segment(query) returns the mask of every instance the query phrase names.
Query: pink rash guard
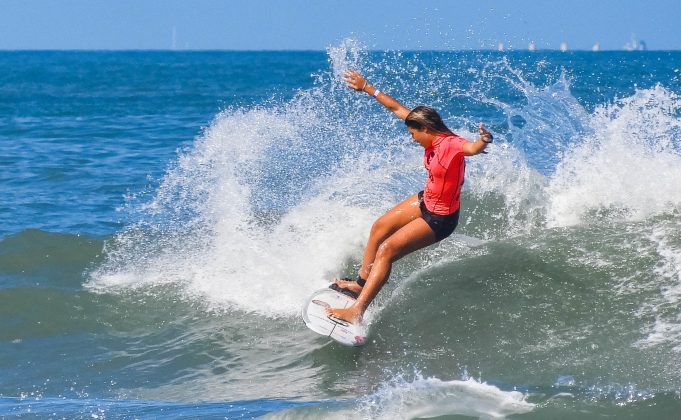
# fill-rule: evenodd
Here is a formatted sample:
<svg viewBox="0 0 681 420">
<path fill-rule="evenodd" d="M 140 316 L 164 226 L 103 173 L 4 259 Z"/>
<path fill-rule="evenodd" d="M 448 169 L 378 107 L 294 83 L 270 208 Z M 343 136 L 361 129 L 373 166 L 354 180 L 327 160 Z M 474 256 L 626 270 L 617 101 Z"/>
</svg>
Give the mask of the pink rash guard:
<svg viewBox="0 0 681 420">
<path fill-rule="evenodd" d="M 456 135 L 442 135 L 433 141 L 433 145 L 424 151 L 424 165 L 428 172 L 428 177 L 424 191 L 423 198 L 426 208 L 435 215 L 447 215 L 452 214 L 460 208 L 460 200 L 461 188 L 464 182 L 465 163 L 463 145 L 468 141 Z"/>
</svg>

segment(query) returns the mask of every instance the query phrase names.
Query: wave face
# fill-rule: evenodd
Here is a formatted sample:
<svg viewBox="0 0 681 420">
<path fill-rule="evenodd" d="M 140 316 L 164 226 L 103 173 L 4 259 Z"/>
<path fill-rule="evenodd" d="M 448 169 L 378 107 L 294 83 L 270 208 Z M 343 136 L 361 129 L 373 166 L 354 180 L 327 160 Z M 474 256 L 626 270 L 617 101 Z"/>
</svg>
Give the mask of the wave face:
<svg viewBox="0 0 681 420">
<path fill-rule="evenodd" d="M 356 40 L 347 40 L 327 50 L 328 67 L 302 53 L 274 62 L 284 70 L 312 65 L 312 83 L 252 104 L 228 103 L 193 141 L 187 141 L 152 187 L 130 195 L 118 210 L 125 226 L 100 239 L 39 229 L 21 229 L 0 240 L 3 377 L 0 393 L 0 414 L 55 412 L 61 398 L 63 415 L 110 414 L 139 417 L 161 411 L 173 416 L 269 416 L 276 418 L 425 418 L 443 416 L 552 418 L 578 413 L 589 416 L 660 417 L 679 411 L 681 388 L 681 233 L 681 107 L 679 71 L 681 54 L 643 53 L 637 65 L 625 54 L 587 54 L 452 52 L 369 52 Z M 350 92 L 339 79 L 346 68 L 354 68 L 409 107 L 425 103 L 438 109 L 454 132 L 473 140 L 479 120 L 485 122 L 496 137 L 489 154 L 468 158 L 460 224 L 452 238 L 400 260 L 370 311 L 371 341 L 360 349 L 341 348 L 308 331 L 298 319 L 304 298 L 336 276 L 355 276 L 372 221 L 405 197 L 422 189 L 425 178 L 420 151 L 401 124 L 368 96 Z M 634 86 L 622 70 L 633 64 L 652 69 Z M 256 53 L 244 53 L 243 61 L 264 59 Z M 78 215 L 69 217 L 67 233 Z"/>
</svg>

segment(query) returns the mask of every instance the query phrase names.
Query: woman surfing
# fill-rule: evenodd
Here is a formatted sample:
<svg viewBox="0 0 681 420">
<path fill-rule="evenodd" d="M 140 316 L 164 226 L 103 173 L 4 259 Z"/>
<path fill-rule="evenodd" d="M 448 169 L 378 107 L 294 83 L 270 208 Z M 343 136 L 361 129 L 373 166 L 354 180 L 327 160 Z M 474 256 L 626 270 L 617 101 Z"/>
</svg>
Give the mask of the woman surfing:
<svg viewBox="0 0 681 420">
<path fill-rule="evenodd" d="M 409 110 L 392 97 L 370 85 L 362 75 L 353 70 L 346 70 L 344 80 L 349 88 L 372 96 L 404 122 L 413 139 L 425 149 L 424 164 L 428 174 L 424 190 L 408 197 L 373 222 L 357 280 L 337 280 L 331 287 L 337 290 L 345 289 L 358 297 L 348 309 L 330 308 L 326 311 L 328 316 L 354 323 L 361 322 L 364 313 L 388 279 L 393 263 L 403 257 L 415 251 L 440 241 L 451 235 L 457 226 L 459 218 L 461 188 L 464 182 L 465 162 L 464 157 L 481 154 L 494 138 L 480 123 L 478 140 L 471 142 L 456 135 L 446 126 L 437 112 L 430 107 L 422 106 Z"/>
</svg>

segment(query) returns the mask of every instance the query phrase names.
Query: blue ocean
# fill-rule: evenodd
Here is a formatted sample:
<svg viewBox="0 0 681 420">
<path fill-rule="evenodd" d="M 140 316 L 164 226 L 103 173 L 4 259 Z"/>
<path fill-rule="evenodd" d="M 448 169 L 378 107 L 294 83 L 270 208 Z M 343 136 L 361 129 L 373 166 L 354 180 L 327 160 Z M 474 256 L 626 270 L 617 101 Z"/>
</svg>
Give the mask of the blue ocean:
<svg viewBox="0 0 681 420">
<path fill-rule="evenodd" d="M 681 52 L 372 51 L 350 38 L 319 52 L 3 51 L 0 57 L 0 418 L 137 418 L 404 419 L 432 418 L 595 419 L 678 419 L 681 406 Z M 340 78 L 346 68 L 359 69 L 374 85 L 409 106 L 428 105 L 438 109 L 451 129 L 473 140 L 482 121 L 496 137 L 487 154 L 468 159 L 459 228 L 451 238 L 401 259 L 369 312 L 370 340 L 361 348 L 344 347 L 307 329 L 299 316 L 304 299 L 336 277 L 356 275 L 372 221 L 402 199 L 424 188 L 422 152 L 401 123 L 372 98 L 347 89 Z"/>
</svg>

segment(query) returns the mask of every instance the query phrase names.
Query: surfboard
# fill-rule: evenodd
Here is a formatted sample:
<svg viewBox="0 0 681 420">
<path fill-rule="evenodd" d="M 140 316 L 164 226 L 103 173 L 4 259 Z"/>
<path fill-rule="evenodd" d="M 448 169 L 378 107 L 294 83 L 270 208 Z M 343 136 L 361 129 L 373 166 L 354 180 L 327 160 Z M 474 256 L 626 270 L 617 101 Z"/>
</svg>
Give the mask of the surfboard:
<svg viewBox="0 0 681 420">
<path fill-rule="evenodd" d="M 307 300 L 302 309 L 302 317 L 305 324 L 309 329 L 321 335 L 329 337 L 342 345 L 351 346 L 361 346 L 368 340 L 368 328 L 364 323 L 357 324 L 353 324 L 343 320 L 328 316 L 325 311 L 328 308 L 346 308 L 353 304 L 354 298 L 327 287 L 316 291 Z"/>
</svg>

